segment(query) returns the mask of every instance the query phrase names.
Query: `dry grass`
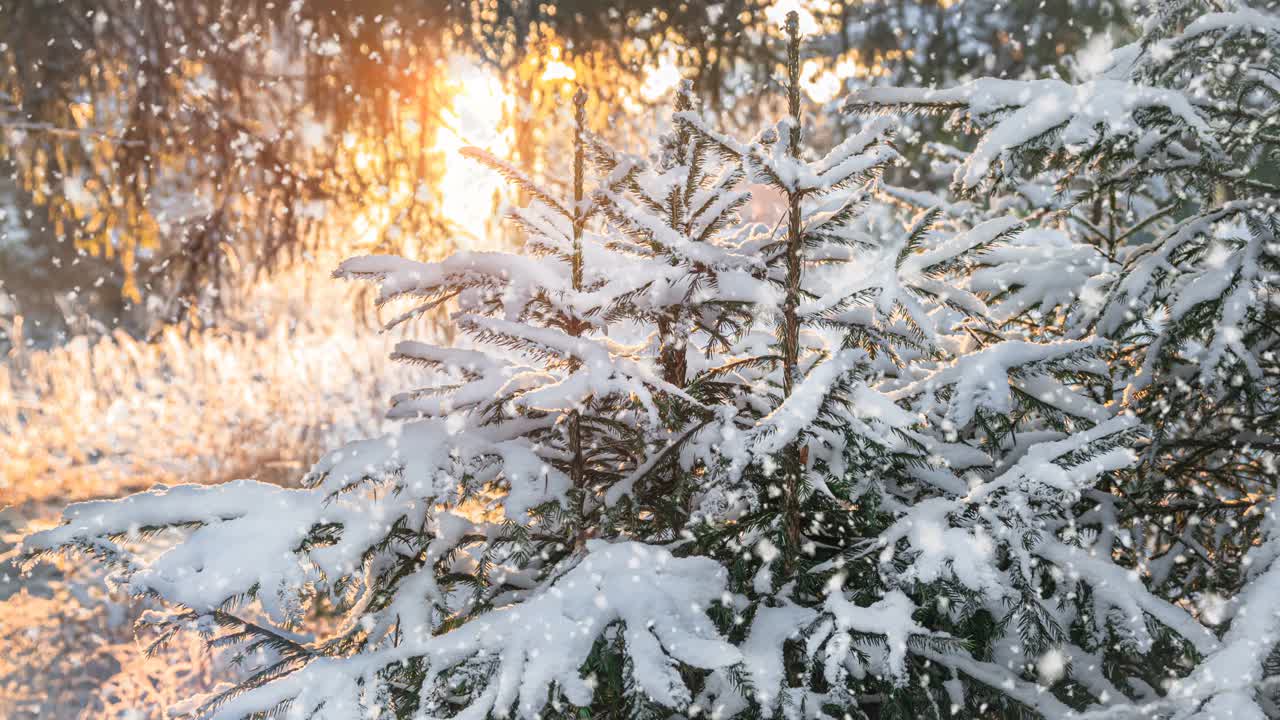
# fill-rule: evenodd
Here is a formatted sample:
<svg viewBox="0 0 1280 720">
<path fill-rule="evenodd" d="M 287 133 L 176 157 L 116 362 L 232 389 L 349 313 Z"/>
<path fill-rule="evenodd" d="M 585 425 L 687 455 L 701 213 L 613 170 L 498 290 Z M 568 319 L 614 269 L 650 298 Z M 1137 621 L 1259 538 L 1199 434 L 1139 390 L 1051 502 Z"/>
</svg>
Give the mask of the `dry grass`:
<svg viewBox="0 0 1280 720">
<path fill-rule="evenodd" d="M 210 333 L 187 337 L 170 328 L 153 344 L 136 340 L 119 331 L 92 344 L 82 337 L 56 349 L 17 354 L 0 372 L 0 505 L 118 495 L 153 483 L 206 482 L 236 477 L 275 479 L 302 471 L 307 460 L 353 433 L 377 430 L 377 408 L 387 394 L 386 369 L 379 348 L 361 344 L 353 334 L 311 327 L 289 328 L 282 322 L 263 334 L 221 335 Z"/>
</svg>

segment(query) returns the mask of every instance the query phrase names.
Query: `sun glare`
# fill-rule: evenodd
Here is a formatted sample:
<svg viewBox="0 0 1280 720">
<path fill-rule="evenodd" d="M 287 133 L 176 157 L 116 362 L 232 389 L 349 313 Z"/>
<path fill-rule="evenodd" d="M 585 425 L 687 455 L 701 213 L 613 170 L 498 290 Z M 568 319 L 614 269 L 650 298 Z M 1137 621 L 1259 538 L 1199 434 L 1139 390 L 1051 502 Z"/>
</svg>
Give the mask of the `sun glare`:
<svg viewBox="0 0 1280 720">
<path fill-rule="evenodd" d="M 475 65 L 457 60 L 451 76 L 457 79 L 452 107 L 445 113 L 446 124 L 437 130 L 436 147 L 446 154 L 445 172 L 438 189 L 444 213 L 449 220 L 465 231 L 469 238 L 454 238 L 458 244 L 490 249 L 497 245 L 487 237 L 494 195 L 504 186 L 500 178 L 458 154 L 461 149 L 469 145 L 481 148 L 503 158 L 509 151 L 512 143 L 511 129 L 504 127 L 503 118 L 508 116 L 512 100 L 497 77 Z"/>
<path fill-rule="evenodd" d="M 816 102 L 825 103 L 835 98 L 839 93 L 843 84 L 843 77 L 829 69 L 823 69 L 816 60 L 805 60 L 801 70 L 801 79 L 802 85 L 807 95 Z"/>
<path fill-rule="evenodd" d="M 909 51 L 893 50 L 882 53 L 877 52 L 871 58 L 864 58 L 858 49 L 854 48 L 839 57 L 833 66 L 824 67 L 817 59 L 806 60 L 802 66 L 801 75 L 802 85 L 807 95 L 816 102 L 825 103 L 834 99 L 843 91 L 846 80 L 853 79 L 863 80 L 883 76 L 889 72 L 891 63 L 912 55 Z"/>
<path fill-rule="evenodd" d="M 803 0 L 780 0 L 764 9 L 765 15 L 769 22 L 776 26 L 781 25 L 785 20 L 787 14 L 793 11 L 797 12 L 799 21 L 799 30 L 802 35 L 812 35 L 820 29 L 818 22 L 810 8 L 819 9 L 825 9 L 831 4 L 823 1 L 815 2 L 807 2 Z"/>
<path fill-rule="evenodd" d="M 644 80 L 639 90 L 641 97 L 648 102 L 655 102 L 679 84 L 682 77 L 674 57 L 670 55 L 664 55 L 657 65 L 646 67 Z"/>
<path fill-rule="evenodd" d="M 452 103 L 440 112 L 443 122 L 430 140 L 432 148 L 444 156 L 443 175 L 434 184 L 414 177 L 397 177 L 384 187 L 374 188 L 363 209 L 350 220 L 349 231 L 361 247 L 375 247 L 384 236 L 399 241 L 404 252 L 419 251 L 429 255 L 440 250 L 497 248 L 498 240 L 490 238 L 493 201 L 502 186 L 501 179 L 459 154 L 464 147 L 476 146 L 500 156 L 508 155 L 511 145 L 511 132 L 503 129 L 503 120 L 509 113 L 510 98 L 497 77 L 470 63 L 456 59 L 450 69 Z M 447 221 L 457 230 L 448 238 L 405 238 L 396 224 L 399 211 L 414 200 L 434 200 Z M 342 141 L 354 168 L 363 172 L 381 162 L 379 143 L 347 133 Z M 405 137 L 416 138 L 423 132 L 420 122 L 408 116 L 401 125 Z"/>
<path fill-rule="evenodd" d="M 562 48 L 557 45 L 552 45 L 548 50 L 544 71 L 541 76 L 541 80 L 545 82 L 551 82 L 559 80 L 570 81 L 576 79 L 576 71 L 562 60 Z"/>
</svg>

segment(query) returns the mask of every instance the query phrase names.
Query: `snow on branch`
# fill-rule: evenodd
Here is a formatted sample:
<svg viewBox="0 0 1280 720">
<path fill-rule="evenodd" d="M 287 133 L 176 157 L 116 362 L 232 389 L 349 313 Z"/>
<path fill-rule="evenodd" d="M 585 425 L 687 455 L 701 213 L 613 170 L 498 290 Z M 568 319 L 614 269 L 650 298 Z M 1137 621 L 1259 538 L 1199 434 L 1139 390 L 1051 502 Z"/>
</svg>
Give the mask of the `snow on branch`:
<svg viewBox="0 0 1280 720">
<path fill-rule="evenodd" d="M 964 191 L 973 191 L 987 176 L 1010 160 L 1010 154 L 1032 144 L 1042 144 L 1057 152 L 1075 154 L 1106 138 L 1125 136 L 1140 140 L 1147 140 L 1138 112 L 1158 109 L 1191 131 L 1208 150 L 1218 151 L 1217 139 L 1200 110 L 1184 93 L 1172 89 L 1152 87 L 1121 80 L 1099 79 L 1077 85 L 1050 79 L 1027 81 L 983 78 L 948 89 L 868 88 L 855 91 L 843 104 L 849 113 L 899 108 L 926 111 L 961 110 L 980 128 L 982 139 L 956 172 L 955 183 Z"/>
<path fill-rule="evenodd" d="M 462 718 L 512 715 L 530 720 L 541 717 L 548 703 L 560 698 L 579 706 L 590 706 L 594 690 L 590 681 L 580 670 L 600 639 L 617 637 L 624 645 L 637 684 L 656 702 L 678 712 L 690 703 L 690 692 L 681 675 L 682 666 L 706 671 L 740 663 L 741 653 L 718 633 L 706 613 L 725 591 L 725 570 L 707 558 L 678 558 L 661 548 L 634 542 L 609 543 L 589 540 L 585 555 L 555 581 L 521 599 L 439 635 L 418 636 L 395 647 L 350 658 L 320 659 L 285 677 L 246 692 L 221 706 L 211 718 L 229 720 L 289 703 L 290 711 L 323 718 L 345 718 L 367 705 L 369 696 L 389 691 L 378 677 L 382 668 L 412 661 L 422 662 L 425 711 Z"/>
<path fill-rule="evenodd" d="M 1094 416 L 1093 405 L 1062 384 L 1052 383 L 1048 367 L 1054 364 L 1071 364 L 1086 360 L 1103 346 L 1103 341 L 1096 339 L 1072 340 L 1041 344 L 1025 341 L 1007 341 L 968 354 L 916 381 L 893 391 L 889 397 L 899 400 L 951 391 L 945 410 L 945 416 L 958 425 L 968 424 L 980 408 L 999 413 L 1010 413 L 1014 407 L 1012 390 L 1029 377 L 1041 379 L 1031 386 L 1041 400 L 1068 410 L 1076 410 L 1084 417 Z M 933 407 L 930 401 L 921 406 L 927 410 Z"/>
</svg>

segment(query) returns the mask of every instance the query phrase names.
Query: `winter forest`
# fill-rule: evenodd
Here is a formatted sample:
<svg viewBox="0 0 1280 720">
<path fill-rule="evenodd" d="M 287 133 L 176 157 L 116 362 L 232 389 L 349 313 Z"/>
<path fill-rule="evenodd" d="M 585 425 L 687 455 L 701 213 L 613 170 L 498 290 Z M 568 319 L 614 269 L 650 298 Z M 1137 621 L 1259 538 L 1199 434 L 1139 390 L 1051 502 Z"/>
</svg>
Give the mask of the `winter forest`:
<svg viewBox="0 0 1280 720">
<path fill-rule="evenodd" d="M 0 0 L 0 719 L 623 720 L 1280 719 L 1280 1 L 1261 0 Z"/>
</svg>

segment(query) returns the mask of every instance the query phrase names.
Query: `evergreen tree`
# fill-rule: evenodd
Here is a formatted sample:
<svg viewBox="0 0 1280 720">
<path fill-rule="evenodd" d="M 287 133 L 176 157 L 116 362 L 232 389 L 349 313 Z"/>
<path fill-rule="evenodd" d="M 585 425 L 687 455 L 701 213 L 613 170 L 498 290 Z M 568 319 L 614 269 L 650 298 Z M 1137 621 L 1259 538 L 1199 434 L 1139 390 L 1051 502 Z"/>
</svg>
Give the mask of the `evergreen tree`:
<svg viewBox="0 0 1280 720">
<path fill-rule="evenodd" d="M 417 714 L 543 714 L 592 703 L 594 683 L 579 670 L 623 657 L 627 681 L 660 705 L 676 708 L 689 703 L 680 668 L 712 668 L 736 661 L 738 652 L 719 637 L 705 611 L 723 592 L 723 572 L 710 560 L 674 556 L 666 549 L 629 540 L 605 520 L 608 490 L 651 463 L 647 453 L 669 434 L 663 410 L 682 403 L 703 407 L 656 369 L 643 326 L 627 327 L 625 321 L 649 316 L 673 302 L 645 303 L 654 286 L 655 255 L 639 254 L 601 224 L 606 198 L 634 184 L 638 166 L 620 159 L 597 188 L 589 187 L 583 92 L 576 95 L 571 194 L 565 199 L 480 150 L 467 153 L 505 175 L 532 200 L 512 216 L 527 235 L 526 254 L 460 253 L 432 264 L 378 256 L 351 259 L 336 274 L 379 281 L 382 303 L 409 297 L 415 304 L 391 326 L 449 303 L 457 308 L 452 321 L 470 341 L 450 348 L 408 340 L 397 345 L 395 357 L 430 369 L 432 385 L 394 397 L 391 417 L 411 420 L 396 433 L 336 450 L 315 467 L 298 490 L 242 481 L 215 487 L 161 488 L 122 500 L 74 506 L 62 527 L 29 539 L 29 550 L 76 547 L 120 568 L 117 580 L 131 592 L 158 595 L 174 605 L 173 614 L 148 618 L 163 641 L 192 626 L 251 665 L 247 680 L 200 703 L 197 714 L 228 718 L 285 709 L 305 717 L 352 717 L 374 707 L 408 718 Z M 194 528 L 171 550 L 147 562 L 129 542 L 174 527 Z M 323 638 L 300 632 L 318 603 L 333 606 L 341 623 Z M 642 509 L 625 526 L 632 537 L 645 535 Z M 647 496 L 636 506 L 655 507 Z"/>
<path fill-rule="evenodd" d="M 789 24 L 789 116 L 747 145 L 718 134 L 689 113 L 680 117 L 786 201 L 777 222 L 744 230 L 743 247 L 757 248 L 777 299 L 756 313 L 763 320 L 745 331 L 733 353 L 738 415 L 753 418 L 752 428 L 727 437 L 716 450 L 720 459 L 691 528 L 700 550 L 720 559 L 729 571 L 734 606 L 724 616 L 724 629 L 745 651 L 743 664 L 712 672 L 699 702 L 724 714 L 906 717 L 926 710 L 980 713 L 991 707 L 1061 714 L 1070 707 L 1041 695 L 1024 671 L 1071 624 L 1040 598 L 1040 573 L 1060 562 L 1034 558 L 1027 550 L 1048 517 L 1069 525 L 1067 506 L 1105 470 L 1126 466 L 1131 456 L 1114 448 L 1132 426 L 1079 394 L 1078 380 L 1097 351 L 1097 342 L 1043 343 L 1008 338 L 985 320 L 990 308 L 967 288 L 979 253 L 1011 242 L 1021 225 L 1006 217 L 973 220 L 945 202 L 902 225 L 882 206 L 863 213 L 877 188 L 876 177 L 897 154 L 885 140 L 887 121 L 874 121 L 817 162 L 805 162 L 798 78 L 799 44 L 794 19 Z M 1029 640 L 1013 673 L 1002 639 L 1021 630 Z M 1042 443 L 1029 449 L 1019 431 Z"/>
<path fill-rule="evenodd" d="M 980 133 L 978 144 L 956 169 L 954 188 L 965 195 L 999 195 L 1046 177 L 1055 184 L 1055 213 L 1070 235 L 1045 246 L 1020 250 L 1021 261 L 979 273 L 986 288 L 1003 290 L 994 319 L 1055 335 L 1105 338 L 1107 377 L 1090 391 L 1096 401 L 1132 413 L 1142 420 L 1133 469 L 1109 477 L 1081 499 L 1079 524 L 1095 557 L 1114 557 L 1143 581 L 1131 594 L 1168 605 L 1134 607 L 1158 631 L 1148 636 L 1121 628 L 1122 613 L 1092 613 L 1093 635 L 1085 657 L 1070 656 L 1070 680 L 1119 717 L 1260 717 L 1280 713 L 1270 677 L 1280 670 L 1272 614 L 1265 618 L 1252 606 L 1273 582 L 1258 547 L 1270 546 L 1266 529 L 1275 499 L 1276 327 L 1276 132 L 1276 52 L 1280 31 L 1275 9 L 1190 2 L 1153 3 L 1136 43 L 1114 50 L 1101 73 L 1078 82 L 981 80 L 946 90 L 872 89 L 854 94 L 848 105 L 855 110 L 897 108 L 951 112 L 953 122 Z M 1087 676 L 1102 668 L 1107 684 Z"/>
</svg>

